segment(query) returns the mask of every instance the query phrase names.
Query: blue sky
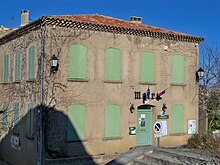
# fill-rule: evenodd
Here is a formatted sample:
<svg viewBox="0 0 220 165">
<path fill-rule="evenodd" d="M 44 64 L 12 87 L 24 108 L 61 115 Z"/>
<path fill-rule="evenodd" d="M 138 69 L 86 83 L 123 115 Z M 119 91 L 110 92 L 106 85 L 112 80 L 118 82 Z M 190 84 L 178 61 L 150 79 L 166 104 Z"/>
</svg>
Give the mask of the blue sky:
<svg viewBox="0 0 220 165">
<path fill-rule="evenodd" d="M 18 27 L 20 24 L 20 12 L 22 9 L 26 9 L 30 11 L 30 18 L 34 20 L 42 16 L 53 15 L 89 14 L 94 14 L 96 13 L 121 19 L 128 20 L 130 16 L 138 16 L 143 18 L 143 23 L 146 24 L 189 34 L 193 34 L 195 36 L 200 36 L 205 38 L 208 43 L 220 44 L 220 0 L 0 0 L 0 25 L 8 27 Z M 12 16 L 16 19 L 12 21 Z"/>
</svg>

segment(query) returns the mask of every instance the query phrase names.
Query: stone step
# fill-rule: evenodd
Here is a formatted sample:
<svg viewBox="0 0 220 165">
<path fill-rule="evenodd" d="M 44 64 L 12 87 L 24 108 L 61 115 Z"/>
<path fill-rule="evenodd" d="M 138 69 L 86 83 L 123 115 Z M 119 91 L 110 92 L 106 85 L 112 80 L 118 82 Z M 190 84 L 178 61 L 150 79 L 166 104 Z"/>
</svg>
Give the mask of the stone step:
<svg viewBox="0 0 220 165">
<path fill-rule="evenodd" d="M 160 165 L 182 165 L 182 162 L 174 157 L 170 157 L 165 155 L 159 154 L 157 154 L 153 152 L 148 152 L 147 154 L 147 151 L 144 155 L 144 158 L 141 160 L 145 160 L 150 162 L 153 163 Z"/>
<path fill-rule="evenodd" d="M 157 165 L 159 164 L 153 163 L 145 159 L 139 160 L 138 159 L 134 161 L 133 164 L 134 165 Z"/>
<path fill-rule="evenodd" d="M 211 158 L 207 158 L 207 156 L 205 157 L 201 155 L 203 154 L 200 154 L 189 152 L 184 151 L 176 150 L 175 151 L 171 149 L 157 148 L 156 148 L 152 151 L 156 154 L 163 155 L 168 157 L 172 157 L 176 159 L 181 161 L 182 163 L 189 164 L 199 165 L 203 163 L 210 164 L 210 165 L 212 164 L 208 162 L 211 162 Z"/>
</svg>

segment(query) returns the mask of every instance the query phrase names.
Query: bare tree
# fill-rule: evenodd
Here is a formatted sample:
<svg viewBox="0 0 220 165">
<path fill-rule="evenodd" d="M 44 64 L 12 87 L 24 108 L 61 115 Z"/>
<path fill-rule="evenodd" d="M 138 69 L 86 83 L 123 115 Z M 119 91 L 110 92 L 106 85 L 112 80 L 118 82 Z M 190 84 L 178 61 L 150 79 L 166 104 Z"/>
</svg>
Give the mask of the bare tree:
<svg viewBox="0 0 220 165">
<path fill-rule="evenodd" d="M 200 81 L 199 96 L 199 107 L 200 111 L 204 112 L 199 115 L 203 114 L 203 115 L 199 117 L 206 118 L 208 117 L 208 122 L 209 130 L 211 131 L 214 129 L 220 129 L 220 96 L 220 48 L 217 46 L 210 46 L 206 43 L 201 45 L 201 49 L 200 62 L 201 66 L 203 67 L 205 71 L 204 78 Z"/>
</svg>

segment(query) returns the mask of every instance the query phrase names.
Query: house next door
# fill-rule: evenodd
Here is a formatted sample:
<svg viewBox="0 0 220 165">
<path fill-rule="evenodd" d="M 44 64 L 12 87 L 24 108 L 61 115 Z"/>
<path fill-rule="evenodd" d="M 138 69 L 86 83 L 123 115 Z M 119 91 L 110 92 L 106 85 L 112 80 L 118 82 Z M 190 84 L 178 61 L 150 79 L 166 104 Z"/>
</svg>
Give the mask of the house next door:
<svg viewBox="0 0 220 165">
<path fill-rule="evenodd" d="M 137 145 L 151 145 L 152 143 L 152 128 L 153 130 L 152 125 L 152 109 L 139 109 L 138 112 L 138 117 L 137 122 L 138 120 L 137 127 Z"/>
</svg>

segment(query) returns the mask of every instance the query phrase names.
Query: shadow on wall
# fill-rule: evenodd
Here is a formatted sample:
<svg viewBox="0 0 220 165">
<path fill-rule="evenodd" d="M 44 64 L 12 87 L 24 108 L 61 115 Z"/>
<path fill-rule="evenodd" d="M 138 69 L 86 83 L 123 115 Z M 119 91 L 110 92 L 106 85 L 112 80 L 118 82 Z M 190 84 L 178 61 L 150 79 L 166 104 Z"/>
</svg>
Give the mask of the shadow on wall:
<svg viewBox="0 0 220 165">
<path fill-rule="evenodd" d="M 44 115 L 43 113 L 44 133 L 44 158 L 45 164 L 51 164 L 56 165 L 64 163 L 67 164 L 75 164 L 82 163 L 85 161 L 89 161 L 89 164 L 95 164 L 92 158 L 87 152 L 74 127 L 67 116 L 62 112 L 52 107 L 43 106 Z M 33 108 L 29 108 L 28 113 L 24 116 L 16 123 L 14 127 L 8 125 L 8 128 L 3 128 L 5 134 L 1 134 L 0 149 L 0 159 L 11 164 L 18 165 L 24 165 L 37 164 L 39 159 L 40 151 L 40 118 L 39 111 L 40 107 L 38 106 Z M 7 119 L 8 123 L 17 116 L 13 113 L 10 118 Z"/>
</svg>

